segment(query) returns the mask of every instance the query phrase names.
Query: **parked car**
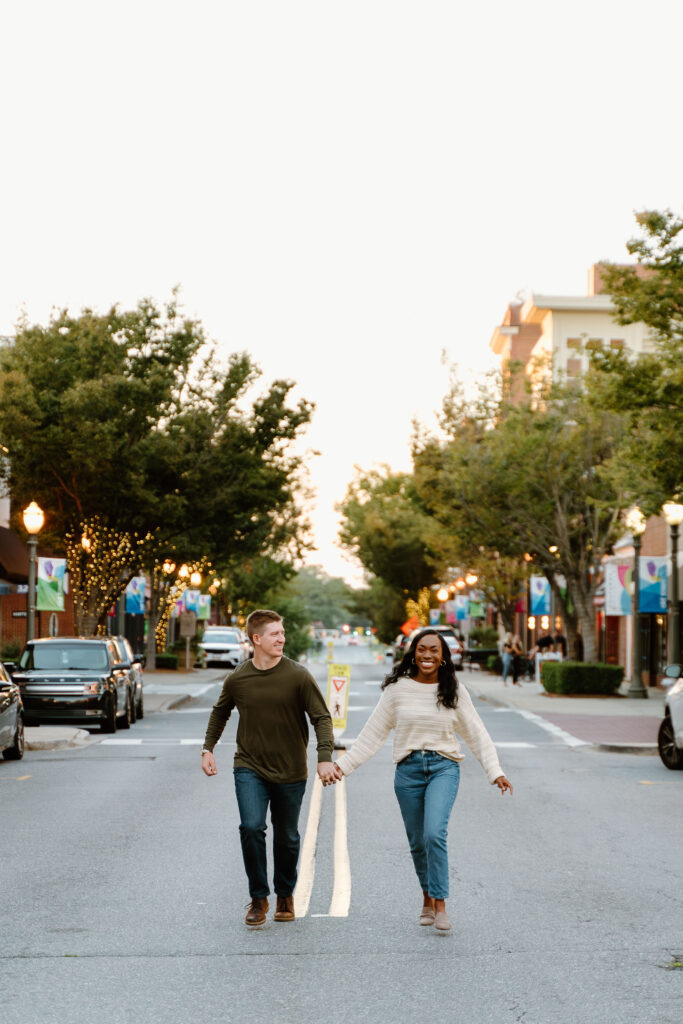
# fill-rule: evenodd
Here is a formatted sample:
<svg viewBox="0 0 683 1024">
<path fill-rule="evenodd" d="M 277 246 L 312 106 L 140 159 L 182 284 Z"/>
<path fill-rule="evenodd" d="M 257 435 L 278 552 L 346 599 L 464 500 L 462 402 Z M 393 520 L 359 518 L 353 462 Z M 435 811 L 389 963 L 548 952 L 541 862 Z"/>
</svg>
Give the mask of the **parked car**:
<svg viewBox="0 0 683 1024">
<path fill-rule="evenodd" d="M 124 667 L 129 673 L 129 683 L 132 695 L 132 723 L 144 717 L 144 700 L 143 689 L 144 685 L 143 670 L 146 655 L 134 653 L 131 644 L 125 636 L 117 636 L 113 638 L 117 646 L 120 656 L 120 660 Z"/>
<path fill-rule="evenodd" d="M 4 666 L 0 662 L 0 751 L 6 760 L 18 760 L 22 758 L 24 753 L 24 713 L 20 690 L 17 684 L 13 682 Z"/>
<path fill-rule="evenodd" d="M 463 663 L 463 646 L 458 639 L 454 629 L 449 625 L 434 625 L 429 628 L 439 633 L 449 648 L 454 667 L 458 670 L 462 669 Z M 416 635 L 427 627 L 422 627 L 413 630 L 407 639 L 403 652 L 403 654 Z"/>
<path fill-rule="evenodd" d="M 234 668 L 249 658 L 249 647 L 241 630 L 231 627 L 207 627 L 197 648 L 204 652 L 204 663 L 207 668 L 214 664 L 223 667 Z"/>
<path fill-rule="evenodd" d="M 658 735 L 658 748 L 662 762 L 669 770 L 683 770 L 683 665 L 674 664 L 665 667 L 663 684 L 669 688 L 665 698 L 665 715 L 660 727 Z"/>
<path fill-rule="evenodd" d="M 88 727 L 98 725 L 103 732 L 114 733 L 118 727 L 126 729 L 131 725 L 133 699 L 128 672 L 121 660 L 118 649 L 112 638 L 60 638 L 37 639 L 27 643 L 16 666 L 6 665 L 20 689 L 26 725 L 45 723 L 78 724 Z"/>
</svg>

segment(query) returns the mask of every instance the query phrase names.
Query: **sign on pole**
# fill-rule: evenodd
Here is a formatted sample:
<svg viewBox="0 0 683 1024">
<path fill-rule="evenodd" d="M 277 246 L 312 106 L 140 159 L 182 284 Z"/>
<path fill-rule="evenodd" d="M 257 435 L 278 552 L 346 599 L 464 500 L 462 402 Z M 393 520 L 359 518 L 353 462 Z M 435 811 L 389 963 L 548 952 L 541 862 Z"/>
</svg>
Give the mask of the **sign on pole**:
<svg viewBox="0 0 683 1024">
<path fill-rule="evenodd" d="M 335 739 L 341 736 L 346 729 L 348 712 L 351 670 L 350 665 L 338 664 L 329 664 L 328 671 L 327 704 L 331 715 Z"/>
</svg>

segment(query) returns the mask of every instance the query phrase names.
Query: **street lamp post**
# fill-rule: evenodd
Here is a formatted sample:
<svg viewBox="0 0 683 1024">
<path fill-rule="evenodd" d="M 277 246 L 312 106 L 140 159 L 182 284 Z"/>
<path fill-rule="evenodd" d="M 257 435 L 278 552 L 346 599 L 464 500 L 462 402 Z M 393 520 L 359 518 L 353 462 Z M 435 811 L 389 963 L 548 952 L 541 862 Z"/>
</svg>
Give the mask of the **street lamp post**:
<svg viewBox="0 0 683 1024">
<path fill-rule="evenodd" d="M 683 519 L 683 505 L 674 501 L 663 504 L 663 512 L 670 527 L 672 564 L 669 615 L 669 631 L 670 635 L 669 648 L 669 661 L 673 664 L 680 662 L 679 603 L 678 556 L 678 535 L 679 527 Z"/>
<path fill-rule="evenodd" d="M 632 667 L 630 684 L 627 693 L 628 698 L 645 699 L 649 696 L 643 685 L 641 675 L 641 652 L 639 616 L 639 558 L 641 546 L 641 538 L 646 526 L 646 518 L 638 506 L 633 506 L 625 516 L 625 525 L 632 535 L 634 546 L 634 559 L 632 605 L 633 636 L 632 641 Z"/>
<path fill-rule="evenodd" d="M 28 543 L 29 561 L 28 586 L 27 627 L 26 633 L 27 641 L 35 639 L 36 591 L 37 537 L 44 523 L 44 513 L 34 500 L 23 512 L 24 525 L 29 535 Z"/>
</svg>

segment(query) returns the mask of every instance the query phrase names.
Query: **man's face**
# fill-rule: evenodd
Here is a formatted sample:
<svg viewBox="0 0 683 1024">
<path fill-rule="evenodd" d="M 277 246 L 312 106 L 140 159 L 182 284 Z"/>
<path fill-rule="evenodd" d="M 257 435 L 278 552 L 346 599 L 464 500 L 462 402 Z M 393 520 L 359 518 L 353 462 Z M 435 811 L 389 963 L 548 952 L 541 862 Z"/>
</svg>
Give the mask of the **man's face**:
<svg viewBox="0 0 683 1024">
<path fill-rule="evenodd" d="M 258 634 L 254 634 L 253 641 L 255 646 L 259 647 L 262 653 L 270 657 L 281 657 L 285 641 L 285 636 L 284 627 L 282 622 L 271 622 L 266 624 Z"/>
</svg>

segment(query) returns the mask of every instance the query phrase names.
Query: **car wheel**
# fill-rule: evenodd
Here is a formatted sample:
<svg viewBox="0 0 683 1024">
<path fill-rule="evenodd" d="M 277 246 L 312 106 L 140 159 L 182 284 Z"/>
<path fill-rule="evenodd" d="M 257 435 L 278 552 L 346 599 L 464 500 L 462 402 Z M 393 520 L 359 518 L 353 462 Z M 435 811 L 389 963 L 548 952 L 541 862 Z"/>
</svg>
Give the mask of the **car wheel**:
<svg viewBox="0 0 683 1024">
<path fill-rule="evenodd" d="M 105 717 L 101 722 L 100 728 L 103 733 L 116 733 L 117 727 L 116 706 L 114 697 L 110 694 L 108 697 L 107 702 Z"/>
<path fill-rule="evenodd" d="M 144 718 L 144 695 L 141 690 L 140 699 L 137 705 L 136 713 L 136 717 L 140 720 Z"/>
<path fill-rule="evenodd" d="M 131 725 L 135 724 L 137 717 L 137 706 L 136 702 L 133 697 L 131 700 Z"/>
<path fill-rule="evenodd" d="M 17 719 L 17 724 L 12 745 L 4 750 L 3 755 L 6 760 L 19 760 L 23 758 L 25 745 L 24 734 L 24 725 L 23 716 L 19 715 Z"/>
<path fill-rule="evenodd" d="M 132 721 L 132 704 L 130 690 L 127 689 L 126 694 L 126 701 L 125 710 L 118 723 L 118 727 L 125 730 L 130 728 Z"/>
<path fill-rule="evenodd" d="M 666 767 L 671 770 L 679 770 L 683 769 L 683 751 L 676 746 L 673 725 L 670 717 L 668 714 L 662 722 L 659 729 L 658 738 L 658 747 L 661 760 Z"/>
</svg>

